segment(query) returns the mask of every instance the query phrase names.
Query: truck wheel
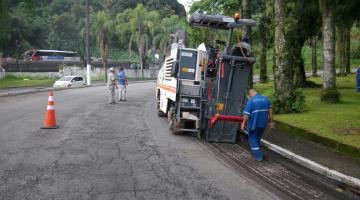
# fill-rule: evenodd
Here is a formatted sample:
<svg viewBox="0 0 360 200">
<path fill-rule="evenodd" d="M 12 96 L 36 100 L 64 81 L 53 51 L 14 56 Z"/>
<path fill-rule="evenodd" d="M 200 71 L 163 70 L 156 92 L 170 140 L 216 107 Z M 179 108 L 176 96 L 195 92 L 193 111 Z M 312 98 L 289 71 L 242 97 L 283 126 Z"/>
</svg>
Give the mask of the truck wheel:
<svg viewBox="0 0 360 200">
<path fill-rule="evenodd" d="M 166 117 L 166 114 L 160 110 L 158 110 L 157 113 L 158 117 Z"/>
<path fill-rule="evenodd" d="M 178 131 L 179 127 L 179 122 L 177 122 L 175 118 L 175 114 L 174 112 L 175 108 L 174 107 L 170 107 L 170 110 L 169 108 L 167 115 L 168 119 L 168 123 L 169 131 L 170 129 L 172 133 L 175 134 L 175 135 L 180 133 L 182 131 Z"/>
<path fill-rule="evenodd" d="M 170 107 L 167 113 L 168 124 L 168 128 L 171 130 L 174 130 L 175 126 L 173 125 L 175 124 L 174 119 L 174 114 L 173 110 L 174 112 L 174 107 Z"/>
<path fill-rule="evenodd" d="M 166 117 L 166 114 L 160 110 L 160 104 L 158 101 L 157 106 L 157 113 L 158 117 Z"/>
</svg>

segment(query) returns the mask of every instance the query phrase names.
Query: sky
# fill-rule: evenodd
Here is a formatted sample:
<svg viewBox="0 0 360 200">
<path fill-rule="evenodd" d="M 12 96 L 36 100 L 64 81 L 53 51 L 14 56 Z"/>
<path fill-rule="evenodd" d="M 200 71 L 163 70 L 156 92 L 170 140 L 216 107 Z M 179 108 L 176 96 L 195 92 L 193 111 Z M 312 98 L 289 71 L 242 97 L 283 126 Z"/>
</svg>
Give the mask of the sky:
<svg viewBox="0 0 360 200">
<path fill-rule="evenodd" d="M 178 0 L 179 3 L 183 4 L 186 10 L 186 12 L 188 12 L 191 4 L 193 0 Z"/>
</svg>

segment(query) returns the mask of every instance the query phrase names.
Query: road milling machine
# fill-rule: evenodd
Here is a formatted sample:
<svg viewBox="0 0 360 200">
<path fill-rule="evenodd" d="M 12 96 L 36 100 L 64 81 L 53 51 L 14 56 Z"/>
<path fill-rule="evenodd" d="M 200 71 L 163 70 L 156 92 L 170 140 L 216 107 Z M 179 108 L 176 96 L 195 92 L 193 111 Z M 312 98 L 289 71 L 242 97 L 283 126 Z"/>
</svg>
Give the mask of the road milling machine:
<svg viewBox="0 0 360 200">
<path fill-rule="evenodd" d="M 246 92 L 248 88 L 248 79 L 250 74 L 250 70 L 255 60 L 251 51 L 249 40 L 245 38 L 233 44 L 231 43 L 234 30 L 246 26 L 253 26 L 257 23 L 251 19 L 242 19 L 219 15 L 208 15 L 196 13 L 189 18 L 189 24 L 193 27 L 205 28 L 223 30 L 227 31 L 227 42 L 218 41 L 213 46 L 203 43 L 196 49 L 185 47 L 185 32 L 181 30 L 172 35 L 174 39 L 169 52 L 158 75 L 156 90 L 156 97 L 158 101 L 157 109 L 159 116 L 167 117 L 169 124 L 169 128 L 175 133 L 190 132 L 209 142 L 220 142 L 235 143 L 240 124 L 243 118 L 242 115 L 243 109 L 246 102 Z M 220 45 L 223 45 L 223 50 L 220 50 Z"/>
</svg>

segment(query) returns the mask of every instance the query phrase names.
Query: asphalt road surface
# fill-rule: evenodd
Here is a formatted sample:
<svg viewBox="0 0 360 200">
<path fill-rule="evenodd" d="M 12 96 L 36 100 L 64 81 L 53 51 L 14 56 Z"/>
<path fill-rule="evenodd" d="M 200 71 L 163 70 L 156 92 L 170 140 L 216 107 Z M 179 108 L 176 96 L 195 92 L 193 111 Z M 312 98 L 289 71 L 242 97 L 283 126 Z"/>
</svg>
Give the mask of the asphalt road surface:
<svg viewBox="0 0 360 200">
<path fill-rule="evenodd" d="M 218 145 L 209 145 L 190 136 L 171 135 L 164 118 L 158 118 L 155 111 L 156 106 L 154 89 L 155 82 L 130 84 L 128 88 L 128 101 L 111 105 L 107 104 L 108 98 L 107 91 L 104 86 L 59 91 L 55 92 L 55 105 L 57 121 L 60 128 L 52 130 L 41 129 L 48 98 L 46 93 L 39 93 L 0 98 L 0 199 L 12 200 L 23 199 L 77 199 L 97 199 L 101 200 L 114 199 L 227 199 L 335 199 L 337 193 L 326 186 L 319 185 L 311 180 L 293 188 L 283 190 L 275 188 L 276 183 L 260 177 L 253 171 L 243 167 L 233 167 L 237 164 L 226 160 L 213 148 Z M 290 175 L 293 169 L 285 171 L 288 184 L 293 180 Z M 302 186 L 310 192 L 297 192 L 293 197 L 291 190 L 299 190 Z M 278 164 L 284 168 L 288 166 L 272 162 L 272 171 L 279 169 Z M 260 163 L 254 164 L 260 171 L 264 171 Z M 229 147 L 221 146 L 221 151 Z M 283 179 L 279 176 L 271 179 Z"/>
</svg>

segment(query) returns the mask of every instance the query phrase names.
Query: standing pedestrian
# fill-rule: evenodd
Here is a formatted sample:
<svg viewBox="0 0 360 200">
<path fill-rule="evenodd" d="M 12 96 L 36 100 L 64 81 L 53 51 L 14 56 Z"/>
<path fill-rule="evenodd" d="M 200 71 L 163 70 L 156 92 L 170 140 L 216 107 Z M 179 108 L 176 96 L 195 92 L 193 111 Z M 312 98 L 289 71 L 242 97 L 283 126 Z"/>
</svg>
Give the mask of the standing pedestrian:
<svg viewBox="0 0 360 200">
<path fill-rule="evenodd" d="M 123 67 L 120 67 L 120 70 L 118 74 L 118 80 L 120 88 L 119 89 L 119 101 L 126 101 L 126 85 L 128 85 L 127 79 L 125 74 L 124 69 Z"/>
<path fill-rule="evenodd" d="M 247 128 L 248 136 L 248 140 L 252 151 L 255 156 L 255 160 L 262 161 L 264 156 L 260 148 L 260 144 L 261 138 L 267 125 L 270 119 L 269 127 L 274 128 L 273 113 L 271 106 L 271 103 L 267 97 L 259 94 L 252 88 L 248 90 L 248 94 L 251 98 L 247 103 L 244 112 L 244 119 L 241 125 L 241 130 L 243 131 Z"/>
<path fill-rule="evenodd" d="M 360 92 L 360 64 L 357 69 L 357 74 L 356 72 L 357 76 L 357 91 Z"/>
<path fill-rule="evenodd" d="M 112 66 L 109 70 L 107 82 L 107 86 L 109 90 L 109 104 L 115 104 L 115 88 L 118 89 L 118 87 L 115 80 L 115 73 L 114 75 L 115 70 Z"/>
</svg>

